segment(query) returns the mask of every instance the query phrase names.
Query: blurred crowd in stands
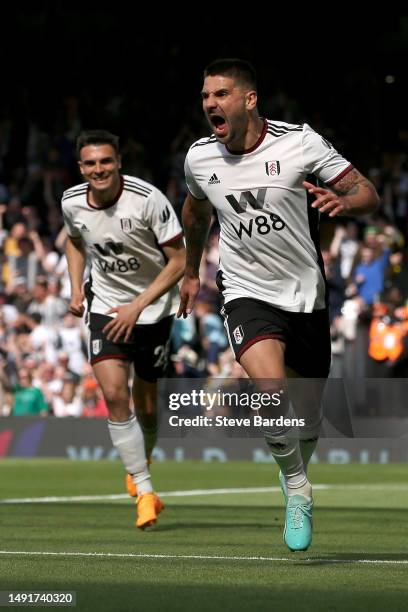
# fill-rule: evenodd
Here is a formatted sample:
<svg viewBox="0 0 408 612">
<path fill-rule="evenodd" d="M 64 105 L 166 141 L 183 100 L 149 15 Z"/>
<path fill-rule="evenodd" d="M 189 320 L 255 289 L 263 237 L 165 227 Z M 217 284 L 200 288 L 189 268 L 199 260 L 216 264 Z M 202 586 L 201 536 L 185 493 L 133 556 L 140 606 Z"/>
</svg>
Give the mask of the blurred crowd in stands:
<svg viewBox="0 0 408 612">
<path fill-rule="evenodd" d="M 83 126 L 76 98 L 66 98 L 64 120 L 52 131 L 44 131 L 35 121 L 29 122 L 24 138 L 15 136 L 16 126 L 7 114 L 0 118 L 0 377 L 1 383 L 0 414 L 106 417 L 107 409 L 86 357 L 87 331 L 84 323 L 68 313 L 70 289 L 64 252 L 65 233 L 61 214 L 60 201 L 64 190 L 80 182 L 74 153 L 76 137 L 83 128 L 94 126 Z M 406 246 L 408 235 L 408 155 L 402 143 L 399 150 L 383 152 L 374 168 L 360 168 L 375 184 L 382 198 L 381 208 L 375 218 L 354 220 L 339 219 L 334 222 L 322 218 L 321 238 L 325 271 L 330 291 L 331 324 L 333 347 L 333 376 L 353 375 L 408 376 L 406 341 L 408 292 L 408 267 Z M 202 286 L 194 314 L 187 319 L 177 319 L 173 328 L 169 375 L 180 377 L 243 377 L 243 370 L 233 359 L 219 312 L 220 304 L 215 275 L 218 265 L 218 225 L 215 218 L 206 248 L 201 270 Z M 208 132 L 204 124 L 194 115 L 179 131 L 168 154 L 167 176 L 160 186 L 166 193 L 179 215 L 186 192 L 183 169 L 185 153 L 191 143 Z M 131 134 L 122 139 L 123 172 L 155 181 L 155 172 L 146 161 L 145 148 Z M 287 121 L 296 121 L 297 109 L 282 93 L 281 105 L 268 111 L 269 115 Z M 336 142 L 335 135 L 310 121 L 313 127 Z M 355 349 L 358 335 L 362 333 L 359 351 Z"/>
</svg>

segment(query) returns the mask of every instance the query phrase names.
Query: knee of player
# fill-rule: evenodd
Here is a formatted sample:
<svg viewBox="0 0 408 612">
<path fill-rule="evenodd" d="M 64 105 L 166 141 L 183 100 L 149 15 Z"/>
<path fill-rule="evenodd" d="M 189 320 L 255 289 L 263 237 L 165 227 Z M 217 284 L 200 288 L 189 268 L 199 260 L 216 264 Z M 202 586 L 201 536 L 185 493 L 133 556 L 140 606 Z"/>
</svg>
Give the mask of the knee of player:
<svg viewBox="0 0 408 612">
<path fill-rule="evenodd" d="M 111 409 L 115 407 L 129 406 L 129 392 L 125 389 L 119 387 L 113 383 L 103 385 L 103 392 L 104 398 L 109 408 Z"/>
</svg>

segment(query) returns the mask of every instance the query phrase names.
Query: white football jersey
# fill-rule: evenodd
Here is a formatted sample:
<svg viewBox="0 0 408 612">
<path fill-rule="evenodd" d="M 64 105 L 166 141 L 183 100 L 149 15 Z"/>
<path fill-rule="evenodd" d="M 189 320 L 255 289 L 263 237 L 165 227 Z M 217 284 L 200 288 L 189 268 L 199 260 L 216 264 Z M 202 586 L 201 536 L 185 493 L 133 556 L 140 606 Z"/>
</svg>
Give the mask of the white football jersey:
<svg viewBox="0 0 408 612">
<path fill-rule="evenodd" d="M 186 182 L 193 197 L 197 199 L 208 199 L 217 210 L 220 227 L 220 268 L 217 281 L 226 302 L 241 297 L 256 298 L 287 311 L 308 312 L 325 307 L 325 282 L 318 235 L 319 212 L 309 206 L 313 198 L 301 184 L 305 179 L 314 182 L 311 175 L 329 185 L 333 185 L 352 168 L 351 164 L 337 153 L 329 143 L 306 124 L 302 126 L 267 120 L 259 141 L 249 150 L 238 153 L 231 152 L 213 136 L 201 139 L 192 145 L 187 155 L 185 165 Z"/>
<path fill-rule="evenodd" d="M 114 202 L 103 208 L 98 208 L 89 204 L 88 193 L 88 183 L 81 184 L 65 191 L 62 200 L 62 210 L 68 234 L 72 237 L 82 239 L 91 258 L 92 267 L 86 289 L 89 312 L 104 314 L 111 308 L 129 303 L 151 284 L 167 263 L 162 248 L 182 235 L 182 230 L 172 206 L 166 197 L 154 186 L 140 179 L 129 176 L 122 176 L 120 191 Z M 178 290 L 177 285 L 142 311 L 137 324 L 150 324 L 178 311 Z"/>
</svg>

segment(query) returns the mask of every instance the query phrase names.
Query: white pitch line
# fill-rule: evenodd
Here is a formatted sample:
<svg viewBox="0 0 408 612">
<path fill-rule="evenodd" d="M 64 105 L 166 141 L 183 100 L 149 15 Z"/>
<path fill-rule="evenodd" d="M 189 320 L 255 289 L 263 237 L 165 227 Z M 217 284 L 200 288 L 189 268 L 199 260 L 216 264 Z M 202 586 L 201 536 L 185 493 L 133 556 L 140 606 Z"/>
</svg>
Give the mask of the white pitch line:
<svg viewBox="0 0 408 612">
<path fill-rule="evenodd" d="M 202 496 L 226 494 L 237 494 L 258 493 L 281 492 L 280 487 L 275 486 L 273 487 L 231 488 L 207 489 L 201 489 L 177 491 L 160 492 L 156 493 L 161 497 L 181 497 Z M 129 499 L 129 495 L 125 494 L 114 494 L 110 495 L 80 496 L 59 496 L 24 498 L 13 498 L 0 500 L 0 504 L 49 503 L 70 502 L 91 501 L 114 500 Z M 325 490 L 331 487 L 328 485 L 320 484 L 322 485 L 314 485 L 314 490 Z"/>
<path fill-rule="evenodd" d="M 281 491 L 280 487 L 276 486 L 270 487 L 227 488 L 211 489 L 200 489 L 162 492 L 158 492 L 159 496 L 164 498 L 179 497 L 205 496 L 231 494 L 264 493 L 275 493 Z M 22 498 L 16 498 L 0 499 L 0 504 L 50 503 L 96 501 L 122 500 L 129 499 L 128 494 L 110 494 L 112 495 L 67 496 L 57 496 Z M 326 490 L 341 490 L 364 491 L 401 491 L 408 490 L 408 484 L 393 483 L 391 484 L 317 484 L 313 485 L 313 491 Z"/>
<path fill-rule="evenodd" d="M 58 556 L 99 558 L 103 557 L 114 558 L 135 558 L 185 560 L 211 560 L 234 561 L 292 562 L 322 563 L 372 564 L 404 565 L 408 565 L 408 560 L 370 559 L 342 559 L 318 557 L 312 558 L 310 557 L 304 558 L 293 556 L 292 558 L 284 557 L 249 556 L 195 555 L 150 554 L 140 553 L 107 553 L 61 552 L 39 551 L 8 551 L 0 550 L 0 555 L 41 556 Z"/>
</svg>

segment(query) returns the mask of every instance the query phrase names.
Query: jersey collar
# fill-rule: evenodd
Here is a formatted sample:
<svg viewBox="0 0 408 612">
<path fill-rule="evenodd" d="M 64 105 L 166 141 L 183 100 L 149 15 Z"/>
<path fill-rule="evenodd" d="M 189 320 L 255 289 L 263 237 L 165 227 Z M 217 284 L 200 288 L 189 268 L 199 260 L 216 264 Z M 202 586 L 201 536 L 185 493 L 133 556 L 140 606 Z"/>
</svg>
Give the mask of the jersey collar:
<svg viewBox="0 0 408 612">
<path fill-rule="evenodd" d="M 88 186 L 86 197 L 87 202 L 88 206 L 95 210 L 104 210 L 111 207 L 117 203 L 122 194 L 124 186 L 124 180 L 122 175 L 120 175 L 120 185 L 118 193 L 112 201 L 105 204 L 101 206 L 96 206 L 91 203 L 89 199 L 89 197 L 90 187 Z"/>
</svg>

